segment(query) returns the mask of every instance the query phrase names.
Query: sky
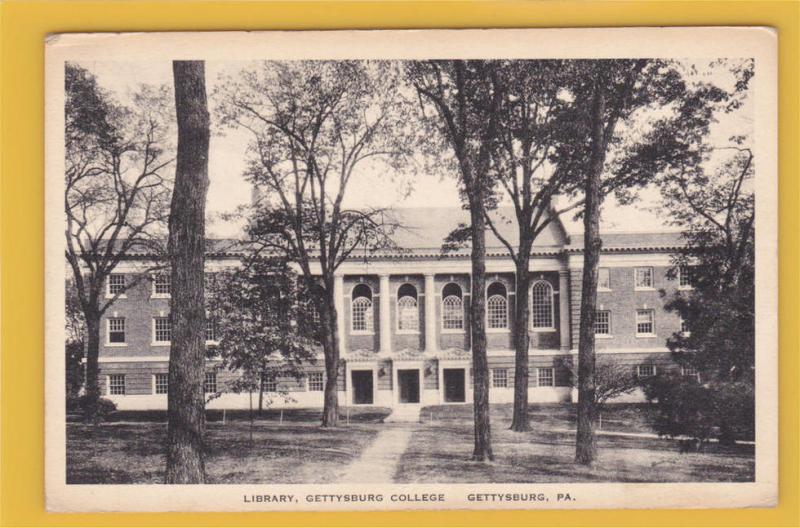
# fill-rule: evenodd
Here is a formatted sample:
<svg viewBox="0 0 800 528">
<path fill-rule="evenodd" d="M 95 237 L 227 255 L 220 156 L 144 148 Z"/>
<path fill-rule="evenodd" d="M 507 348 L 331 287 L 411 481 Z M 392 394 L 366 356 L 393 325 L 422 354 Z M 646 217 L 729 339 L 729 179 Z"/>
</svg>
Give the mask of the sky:
<svg viewBox="0 0 800 528">
<path fill-rule="evenodd" d="M 241 223 L 223 220 L 220 215 L 232 212 L 239 206 L 248 204 L 251 199 L 251 186 L 244 179 L 245 154 L 249 138 L 246 132 L 222 130 L 215 125 L 212 111 L 212 133 L 209 156 L 209 175 L 210 183 L 207 206 L 208 218 L 207 232 L 210 237 L 237 237 L 241 235 Z M 415 175 L 413 188 L 408 195 L 404 183 L 384 177 L 376 178 L 375 167 L 355 174 L 347 190 L 350 206 L 411 207 L 461 207 L 455 179 L 421 174 Z M 172 85 L 172 62 L 112 62 L 88 61 L 80 64 L 95 75 L 100 86 L 111 91 L 123 104 L 140 84 Z M 639 200 L 633 205 L 621 206 L 612 196 L 606 199 L 602 210 L 601 230 L 605 232 L 637 232 L 675 230 L 665 225 L 663 216 L 654 211 L 659 206 L 659 192 L 651 188 L 639 192 Z M 219 84 L 221 73 L 235 71 L 246 64 L 238 61 L 215 62 L 206 61 L 206 80 L 210 107 L 215 106 L 211 95 Z M 740 116 L 730 122 L 721 123 L 713 133 L 723 141 L 732 134 L 753 125 L 742 121 L 742 116 L 747 116 L 749 112 L 740 112 Z M 570 217 L 563 217 L 563 221 L 568 232 L 577 233 L 581 231 L 581 224 Z"/>
</svg>

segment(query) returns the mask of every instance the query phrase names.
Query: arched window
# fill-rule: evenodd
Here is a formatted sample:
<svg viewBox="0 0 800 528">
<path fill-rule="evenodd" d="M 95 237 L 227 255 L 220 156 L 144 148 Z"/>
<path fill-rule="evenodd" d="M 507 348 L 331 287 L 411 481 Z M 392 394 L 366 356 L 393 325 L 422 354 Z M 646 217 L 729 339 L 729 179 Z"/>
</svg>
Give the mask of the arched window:
<svg viewBox="0 0 800 528">
<path fill-rule="evenodd" d="M 554 327 L 553 304 L 553 292 L 552 287 L 548 281 L 541 280 L 534 283 L 531 292 L 531 315 L 532 327 L 535 329 L 549 329 Z"/>
<path fill-rule="evenodd" d="M 398 330 L 403 331 L 417 331 L 419 328 L 419 319 L 417 291 L 413 285 L 405 283 L 398 290 L 397 298 Z"/>
<path fill-rule="evenodd" d="M 372 292 L 368 285 L 363 284 L 359 284 L 352 290 L 352 331 L 357 332 L 373 332 L 373 326 Z"/>
<path fill-rule="evenodd" d="M 489 329 L 504 329 L 508 328 L 508 313 L 507 292 L 505 286 L 499 282 L 494 282 L 487 288 L 487 321 Z"/>
<path fill-rule="evenodd" d="M 449 283 L 442 289 L 442 311 L 443 329 L 459 330 L 464 328 L 463 298 L 461 288 L 456 283 Z"/>
</svg>

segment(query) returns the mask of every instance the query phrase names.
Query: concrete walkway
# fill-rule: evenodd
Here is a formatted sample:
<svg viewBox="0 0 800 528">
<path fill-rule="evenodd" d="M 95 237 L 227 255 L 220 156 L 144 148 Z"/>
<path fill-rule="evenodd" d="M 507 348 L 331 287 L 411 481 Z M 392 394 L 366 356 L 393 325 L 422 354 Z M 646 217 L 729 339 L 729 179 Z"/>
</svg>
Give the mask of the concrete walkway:
<svg viewBox="0 0 800 528">
<path fill-rule="evenodd" d="M 405 451 L 412 433 L 412 428 L 407 426 L 388 426 L 387 429 L 381 431 L 370 446 L 347 469 L 345 473 L 340 479 L 339 483 L 391 483 L 399 460 Z"/>
</svg>

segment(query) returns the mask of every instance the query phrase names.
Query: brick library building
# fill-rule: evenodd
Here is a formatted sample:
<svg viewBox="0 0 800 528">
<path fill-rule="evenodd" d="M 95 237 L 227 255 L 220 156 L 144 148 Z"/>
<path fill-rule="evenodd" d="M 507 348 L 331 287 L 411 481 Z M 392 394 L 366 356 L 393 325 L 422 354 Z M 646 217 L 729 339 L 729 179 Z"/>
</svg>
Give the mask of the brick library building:
<svg viewBox="0 0 800 528">
<path fill-rule="evenodd" d="M 471 261 L 468 248 L 442 253 L 442 244 L 448 233 L 467 217 L 463 210 L 452 208 L 399 209 L 402 226 L 394 238 L 398 249 L 356 254 L 338 268 L 335 280 L 341 359 L 339 405 L 397 407 L 468 403 L 473 400 L 469 322 Z M 529 321 L 514 321 L 515 291 L 514 263 L 499 240 L 487 232 L 486 324 L 491 403 L 513 402 L 515 352 L 511 335 L 516 325 L 526 325 L 530 335 L 529 402 L 564 402 L 578 399 L 566 360 L 577 361 L 578 332 L 583 258 L 582 235 L 569 235 L 560 221 L 555 220 L 537 237 L 530 262 Z M 615 232 L 602 235 L 595 331 L 598 360 L 610 359 L 630 367 L 632 374 L 643 377 L 681 368 L 673 362 L 665 341 L 683 328 L 679 315 L 665 311 L 661 290 L 691 289 L 687 269 L 672 275 L 673 257 L 683 244 L 680 232 L 628 233 Z M 169 274 L 158 274 L 138 282 L 122 294 L 107 311 L 101 328 L 100 381 L 102 392 L 124 410 L 166 409 L 171 328 Z M 322 407 L 325 378 L 321 350 L 318 359 L 303 367 L 304 376 L 262 380 L 262 390 L 283 396 L 270 399 L 273 407 Z M 209 408 L 248 408 L 249 394 L 226 392 L 226 384 L 238 374 L 216 368 L 219 362 L 210 359 L 205 380 L 205 392 L 222 394 L 208 403 Z M 144 256 L 133 256 L 120 263 L 108 280 L 106 293 L 110 298 L 127 287 L 144 268 Z M 220 244 L 210 243 L 206 263 L 208 273 L 240 265 L 241 252 L 213 249 Z M 496 222 L 508 242 L 515 243 L 513 222 Z M 209 321 L 206 338 L 210 345 L 216 342 L 217 328 Z M 639 391 L 626 397 L 626 401 L 643 398 Z"/>
</svg>

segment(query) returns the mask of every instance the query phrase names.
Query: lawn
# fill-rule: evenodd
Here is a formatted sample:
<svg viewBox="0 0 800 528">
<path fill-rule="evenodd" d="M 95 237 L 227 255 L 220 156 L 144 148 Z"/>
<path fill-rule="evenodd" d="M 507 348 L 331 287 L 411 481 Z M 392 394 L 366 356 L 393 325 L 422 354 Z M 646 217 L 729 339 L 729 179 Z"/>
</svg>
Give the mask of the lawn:
<svg viewBox="0 0 800 528">
<path fill-rule="evenodd" d="M 206 471 L 210 483 L 326 483 L 336 481 L 349 465 L 371 442 L 381 428 L 380 421 L 389 413 L 388 409 L 362 409 L 351 415 L 349 426 L 343 416 L 342 426 L 334 429 L 319 428 L 320 409 L 285 411 L 282 416 L 278 411 L 269 411 L 254 420 L 252 445 L 250 441 L 250 423 L 246 412 L 228 412 L 223 424 L 221 412 L 209 412 L 207 420 L 207 444 Z M 165 464 L 164 446 L 167 426 L 165 412 L 121 413 L 114 414 L 106 423 L 95 425 L 72 422 L 67 424 L 67 484 L 143 484 L 162 483 Z"/>
<path fill-rule="evenodd" d="M 736 446 L 730 449 L 711 443 L 703 453 L 679 454 L 676 442 L 664 439 L 635 438 L 598 435 L 598 461 L 591 469 L 573 464 L 575 411 L 571 404 L 552 404 L 530 405 L 532 432 L 516 433 L 509 430 L 512 409 L 510 404 L 492 405 L 492 435 L 495 460 L 491 463 L 470 462 L 473 442 L 472 405 L 430 407 L 422 410 L 424 425 L 416 429 L 397 467 L 394 480 L 401 483 L 428 482 L 454 483 L 487 482 L 520 483 L 551 482 L 662 482 L 753 481 L 755 468 L 753 446 Z M 603 413 L 603 431 L 652 432 L 647 426 L 646 409 L 643 405 L 611 405 Z"/>
</svg>

